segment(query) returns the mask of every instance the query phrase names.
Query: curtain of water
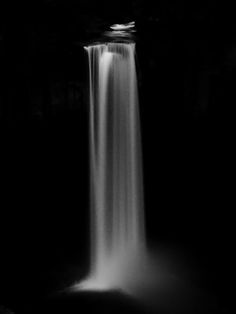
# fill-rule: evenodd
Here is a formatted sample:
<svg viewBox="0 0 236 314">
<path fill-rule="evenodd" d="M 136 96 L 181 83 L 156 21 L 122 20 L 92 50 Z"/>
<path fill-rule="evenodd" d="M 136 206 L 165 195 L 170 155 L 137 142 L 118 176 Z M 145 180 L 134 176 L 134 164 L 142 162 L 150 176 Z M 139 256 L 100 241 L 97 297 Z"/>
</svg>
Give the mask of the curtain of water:
<svg viewBox="0 0 236 314">
<path fill-rule="evenodd" d="M 90 173 L 91 241 L 91 272 L 86 284 L 98 287 L 119 286 L 126 276 L 135 261 L 144 255 L 145 245 L 142 166 L 139 111 L 138 104 L 137 81 L 135 63 L 135 43 L 107 43 L 87 47 L 89 62 L 90 92 Z"/>
</svg>

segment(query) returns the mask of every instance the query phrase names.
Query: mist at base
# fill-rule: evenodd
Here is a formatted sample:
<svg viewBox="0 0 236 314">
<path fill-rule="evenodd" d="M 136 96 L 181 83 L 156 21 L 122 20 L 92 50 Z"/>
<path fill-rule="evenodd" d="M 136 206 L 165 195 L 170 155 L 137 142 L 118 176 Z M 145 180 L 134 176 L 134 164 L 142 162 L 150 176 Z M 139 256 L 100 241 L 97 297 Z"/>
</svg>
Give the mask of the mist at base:
<svg viewBox="0 0 236 314">
<path fill-rule="evenodd" d="M 150 282 L 150 278 L 151 273 L 150 264 L 147 259 L 147 258 L 137 254 L 125 254 L 122 256 L 115 256 L 105 264 L 103 268 L 101 266 L 99 273 L 95 275 L 88 276 L 85 280 L 74 286 L 74 289 L 83 290 L 98 290 L 102 291 L 111 290 L 119 290 L 131 295 L 141 286 L 145 285 L 146 281 Z"/>
<path fill-rule="evenodd" d="M 127 263 L 125 268 L 119 272 L 114 264 L 114 269 L 110 269 L 106 272 L 104 271 L 104 277 L 96 278 L 88 276 L 86 279 L 72 285 L 68 290 L 69 293 L 80 295 L 82 293 L 92 294 L 96 293 L 98 297 L 107 295 L 109 305 L 109 296 L 115 294 L 118 296 L 123 295 L 125 301 L 127 296 L 141 307 L 144 313 L 154 312 L 157 313 L 190 313 L 194 314 L 203 309 L 215 307 L 215 299 L 208 292 L 201 289 L 196 282 L 196 274 L 198 271 L 186 254 L 186 252 L 180 249 L 166 245 L 159 248 L 149 250 L 148 257 L 144 260 L 137 261 L 134 257 L 129 259 L 130 264 Z"/>
</svg>

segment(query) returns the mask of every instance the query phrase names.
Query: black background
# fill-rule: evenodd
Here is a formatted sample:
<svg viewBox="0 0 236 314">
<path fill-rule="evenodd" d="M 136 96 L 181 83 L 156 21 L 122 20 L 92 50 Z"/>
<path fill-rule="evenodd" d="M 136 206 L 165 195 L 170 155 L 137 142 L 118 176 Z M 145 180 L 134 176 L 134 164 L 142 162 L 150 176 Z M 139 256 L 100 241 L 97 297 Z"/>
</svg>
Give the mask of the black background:
<svg viewBox="0 0 236 314">
<path fill-rule="evenodd" d="M 142 132 L 147 240 L 150 247 L 161 245 L 183 251 L 192 261 L 201 280 L 201 285 L 216 297 L 218 313 L 229 313 L 233 307 L 232 276 L 233 271 L 234 229 L 233 208 L 234 176 L 233 172 L 235 87 L 236 65 L 236 23 L 232 7 L 212 1 L 144 1 L 58 1 L 33 1 L 29 2 L 24 1 L 0 3 L 0 141 L 1 170 L 0 211 L 0 303 L 14 309 L 25 303 L 25 294 L 28 301 L 55 289 L 72 283 L 75 276 L 82 277 L 88 269 L 89 251 L 89 190 L 88 119 L 88 60 L 83 46 L 101 36 L 111 23 L 123 23 L 135 20 L 137 32 L 136 46 Z"/>
</svg>

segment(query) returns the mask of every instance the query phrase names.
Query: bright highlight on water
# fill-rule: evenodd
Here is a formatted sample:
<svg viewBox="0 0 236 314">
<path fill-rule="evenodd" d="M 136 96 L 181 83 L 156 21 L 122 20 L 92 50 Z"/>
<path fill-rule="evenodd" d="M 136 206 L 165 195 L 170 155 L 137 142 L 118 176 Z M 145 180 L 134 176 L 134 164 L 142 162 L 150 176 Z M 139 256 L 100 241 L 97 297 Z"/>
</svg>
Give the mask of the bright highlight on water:
<svg viewBox="0 0 236 314">
<path fill-rule="evenodd" d="M 86 47 L 89 61 L 90 93 L 90 190 L 91 224 L 91 263 L 90 274 L 86 280 L 76 286 L 80 289 L 92 289 L 96 290 L 111 289 L 122 289 L 127 290 L 132 289 L 140 273 L 144 272 L 146 253 L 144 218 L 142 163 L 139 110 L 135 61 L 135 43 L 107 43 Z"/>
</svg>

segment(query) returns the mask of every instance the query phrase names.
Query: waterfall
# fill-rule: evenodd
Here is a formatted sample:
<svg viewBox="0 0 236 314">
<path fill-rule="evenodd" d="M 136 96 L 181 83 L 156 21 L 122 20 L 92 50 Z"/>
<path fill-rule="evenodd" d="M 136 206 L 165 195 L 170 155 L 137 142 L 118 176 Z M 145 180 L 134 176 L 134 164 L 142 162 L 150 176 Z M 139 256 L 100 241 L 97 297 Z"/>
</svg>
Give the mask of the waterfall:
<svg viewBox="0 0 236 314">
<path fill-rule="evenodd" d="M 135 43 L 118 43 L 99 44 L 86 47 L 89 61 L 90 97 L 90 180 L 91 240 L 91 260 L 90 273 L 87 279 L 78 285 L 81 289 L 97 289 L 124 288 L 134 281 L 140 269 L 141 262 L 145 257 L 146 246 L 145 241 L 144 210 L 141 142 L 137 80 L 135 61 Z"/>
</svg>

